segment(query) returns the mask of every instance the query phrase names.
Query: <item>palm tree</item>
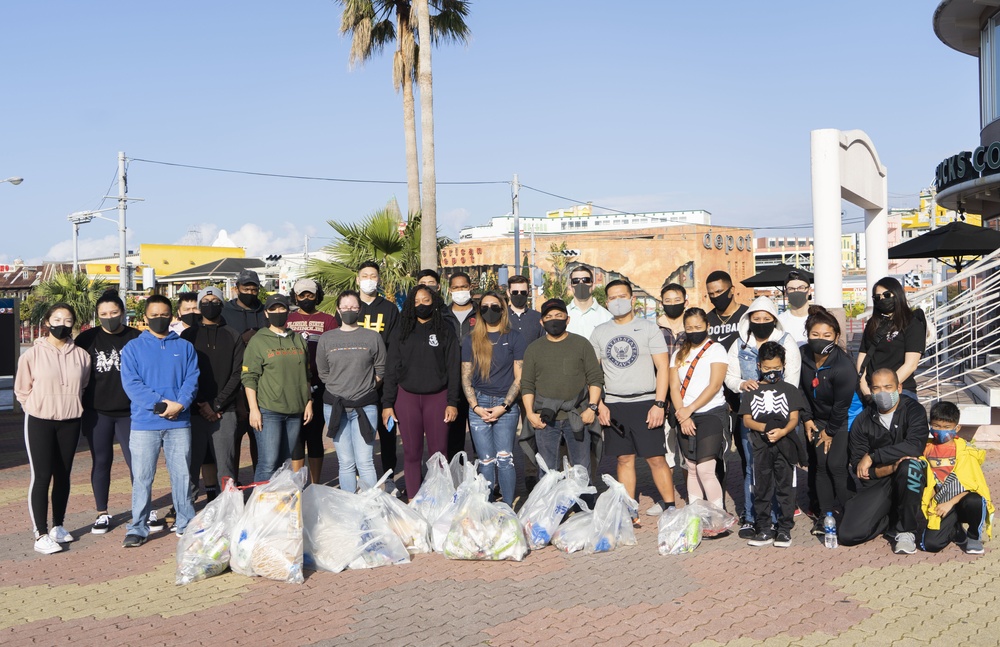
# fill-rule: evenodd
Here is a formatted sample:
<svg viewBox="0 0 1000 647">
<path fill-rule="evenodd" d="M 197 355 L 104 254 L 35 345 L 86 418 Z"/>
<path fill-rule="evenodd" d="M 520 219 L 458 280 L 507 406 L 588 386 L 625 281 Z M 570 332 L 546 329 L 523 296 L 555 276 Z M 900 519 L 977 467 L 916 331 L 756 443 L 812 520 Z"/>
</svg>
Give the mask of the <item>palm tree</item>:
<svg viewBox="0 0 1000 647">
<path fill-rule="evenodd" d="M 418 44 L 414 36 L 416 21 L 411 0 L 339 0 L 344 7 L 340 29 L 341 34 L 351 34 L 352 40 L 349 61 L 350 66 L 362 65 L 394 40 L 396 45 L 393 61 L 393 87 L 403 93 L 404 130 L 407 174 L 408 199 L 407 210 L 410 215 L 421 210 L 413 84 L 416 78 Z M 430 17 L 430 42 L 435 45 L 444 41 L 467 42 L 470 32 L 464 20 L 468 13 L 468 0 L 434 0 L 435 15 Z"/>
<path fill-rule="evenodd" d="M 97 300 L 111 285 L 101 277 L 90 279 L 85 272 L 64 272 L 55 274 L 50 280 L 40 283 L 32 292 L 35 302 L 31 315 L 31 323 L 40 324 L 46 312 L 51 305 L 60 302 L 66 303 L 73 307 L 76 314 L 75 329 L 78 330 L 83 323 L 93 323 Z"/>
<path fill-rule="evenodd" d="M 421 111 L 421 129 L 423 182 L 421 200 L 421 210 L 422 216 L 430 229 L 436 232 L 436 180 L 435 159 L 431 57 L 431 47 L 423 47 L 418 54 L 418 63 L 417 78 L 420 91 Z M 415 0 L 415 10 L 417 17 L 417 30 L 421 41 L 426 42 L 431 40 L 429 0 Z M 422 268 L 429 268 L 433 269 L 438 267 L 438 256 L 436 250 L 436 240 L 429 238 L 420 242 L 420 256 Z"/>
</svg>

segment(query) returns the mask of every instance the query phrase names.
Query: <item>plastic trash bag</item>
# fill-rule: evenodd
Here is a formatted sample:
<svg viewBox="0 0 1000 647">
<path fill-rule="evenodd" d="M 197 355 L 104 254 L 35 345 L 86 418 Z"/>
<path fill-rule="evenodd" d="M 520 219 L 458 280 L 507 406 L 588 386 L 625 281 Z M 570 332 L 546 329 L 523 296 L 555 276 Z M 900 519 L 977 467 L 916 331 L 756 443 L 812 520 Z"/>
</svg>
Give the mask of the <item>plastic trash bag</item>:
<svg viewBox="0 0 1000 647">
<path fill-rule="evenodd" d="M 183 536 L 179 539 L 176 552 L 177 564 L 175 581 L 177 585 L 184 585 L 223 573 L 229 565 L 230 557 L 231 533 L 244 511 L 243 495 L 230 480 L 220 495 L 201 510 L 188 525 Z"/>
<path fill-rule="evenodd" d="M 444 556 L 449 559 L 498 561 L 503 560 L 521 561 L 528 552 L 528 546 L 518 518 L 510 507 L 503 503 L 490 503 L 488 499 L 490 486 L 483 476 L 477 476 L 471 483 L 464 483 L 461 487 L 467 489 L 467 494 L 455 516 L 443 547 Z"/>
<path fill-rule="evenodd" d="M 609 488 L 599 496 L 592 512 L 581 512 L 574 515 L 560 526 L 554 534 L 552 540 L 553 545 L 569 553 L 580 551 L 587 553 L 608 552 L 622 545 L 635 545 L 636 541 L 631 521 L 637 512 L 638 503 L 628 495 L 625 487 L 609 475 L 605 474 L 602 478 Z"/>
<path fill-rule="evenodd" d="M 255 487 L 242 515 L 233 530 L 230 567 L 233 571 L 241 574 L 294 583 L 303 583 L 303 545 L 301 503 L 303 475 L 297 475 L 290 469 L 290 462 L 286 462 L 272 477 L 268 483 Z"/>
<path fill-rule="evenodd" d="M 459 451 L 452 459 L 449 466 L 454 487 L 457 488 L 459 485 L 475 475 L 478 461 L 470 461 L 465 451 Z"/>
<path fill-rule="evenodd" d="M 409 555 L 406 548 L 382 517 L 380 508 L 369 499 L 331 487 L 313 484 L 304 490 L 302 496 L 303 536 L 304 543 L 303 560 L 305 566 L 312 569 L 339 572 L 345 569 L 362 569 L 409 562 Z"/>
<path fill-rule="evenodd" d="M 444 508 L 431 524 L 431 536 L 433 551 L 441 553 L 444 549 L 444 544 L 451 529 L 453 521 L 467 498 L 477 490 L 477 481 L 478 475 L 473 464 L 472 469 L 467 469 L 464 474 L 464 479 L 456 489 L 451 501 Z"/>
<path fill-rule="evenodd" d="M 589 510 L 587 504 L 580 498 L 582 494 L 595 494 L 597 489 L 589 485 L 589 476 L 586 469 L 581 466 L 570 467 L 568 460 L 564 458 L 564 471 L 550 470 L 539 453 L 536 458 L 539 469 L 544 472 L 519 512 L 518 517 L 523 526 L 530 549 L 540 549 L 547 544 L 569 510 L 574 504 L 578 504 L 583 510 Z"/>
<path fill-rule="evenodd" d="M 417 512 L 409 507 L 394 496 L 384 491 L 382 484 L 392 475 L 392 470 L 387 470 L 374 488 L 364 490 L 360 493 L 362 497 L 368 499 L 378 510 L 382 518 L 403 543 L 410 555 L 421 553 L 428 553 L 432 552 L 430 537 L 430 524 Z"/>
<path fill-rule="evenodd" d="M 662 514 L 658 522 L 658 550 L 661 555 L 690 553 L 699 545 L 703 537 L 714 537 L 728 532 L 737 522 L 737 518 L 718 507 L 700 499 L 680 509 L 675 508 L 669 509 Z"/>
<path fill-rule="evenodd" d="M 442 453 L 436 452 L 427 462 L 427 473 L 418 491 L 410 501 L 409 506 L 432 524 L 451 503 L 454 498 L 456 489 L 447 460 Z"/>
</svg>

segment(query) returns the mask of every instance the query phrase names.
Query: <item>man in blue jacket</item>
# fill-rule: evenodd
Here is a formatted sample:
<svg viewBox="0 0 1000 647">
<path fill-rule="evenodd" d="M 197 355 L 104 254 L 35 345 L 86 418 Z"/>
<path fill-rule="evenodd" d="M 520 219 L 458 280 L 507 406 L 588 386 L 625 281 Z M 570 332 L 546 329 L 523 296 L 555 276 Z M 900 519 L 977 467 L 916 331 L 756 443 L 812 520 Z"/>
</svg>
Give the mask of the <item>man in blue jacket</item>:
<svg viewBox="0 0 1000 647">
<path fill-rule="evenodd" d="M 195 514 L 190 489 L 189 465 L 191 446 L 190 408 L 198 390 L 199 370 L 195 348 L 169 329 L 173 307 L 168 299 L 160 295 L 153 295 L 145 301 L 145 316 L 149 329 L 123 347 L 121 358 L 121 371 L 123 387 L 131 401 L 132 430 L 129 446 L 133 459 L 132 521 L 128 525 L 123 547 L 137 547 L 145 543 L 149 533 L 148 519 L 151 507 L 152 487 L 161 445 L 163 449 L 170 477 L 173 503 L 177 513 L 175 527 L 179 537 Z"/>
</svg>

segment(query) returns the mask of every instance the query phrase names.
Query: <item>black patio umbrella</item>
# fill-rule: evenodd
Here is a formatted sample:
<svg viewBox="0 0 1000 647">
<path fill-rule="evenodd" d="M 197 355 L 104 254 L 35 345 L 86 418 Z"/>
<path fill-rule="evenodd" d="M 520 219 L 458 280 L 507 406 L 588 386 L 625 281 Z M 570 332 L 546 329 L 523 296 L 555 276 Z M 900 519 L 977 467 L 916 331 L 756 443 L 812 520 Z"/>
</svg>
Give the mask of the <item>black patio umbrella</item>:
<svg viewBox="0 0 1000 647">
<path fill-rule="evenodd" d="M 768 268 L 753 276 L 743 280 L 740 282 L 746 287 L 754 288 L 765 287 L 783 287 L 788 275 L 790 271 L 796 271 L 800 273 L 805 281 L 812 283 L 813 278 L 813 274 L 809 271 L 784 264 L 779 264 Z"/>
<path fill-rule="evenodd" d="M 984 256 L 1000 248 L 1000 231 L 973 225 L 957 220 L 888 249 L 889 259 L 910 258 L 936 258 L 960 272 L 964 263 L 963 258 Z"/>
</svg>

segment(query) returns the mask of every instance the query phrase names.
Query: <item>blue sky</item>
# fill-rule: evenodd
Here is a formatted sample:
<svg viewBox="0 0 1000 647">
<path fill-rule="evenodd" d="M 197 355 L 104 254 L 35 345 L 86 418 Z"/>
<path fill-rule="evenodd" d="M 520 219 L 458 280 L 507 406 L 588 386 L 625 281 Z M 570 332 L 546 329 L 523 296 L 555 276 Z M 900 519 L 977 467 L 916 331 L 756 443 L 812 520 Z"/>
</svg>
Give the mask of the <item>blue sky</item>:
<svg viewBox="0 0 1000 647">
<path fill-rule="evenodd" d="M 435 49 L 433 61 L 437 174 L 440 181 L 509 180 L 516 171 L 522 183 L 553 193 L 621 210 L 709 210 L 716 225 L 780 226 L 810 222 L 809 131 L 818 128 L 863 129 L 871 136 L 889 173 L 890 206 L 913 206 L 942 158 L 978 144 L 977 60 L 946 48 L 932 33 L 931 19 L 938 0 L 740 3 L 736 2 L 480 0 L 471 4 L 471 43 Z M 401 99 L 391 86 L 390 52 L 354 71 L 347 68 L 349 41 L 338 34 L 341 6 L 333 0 L 191 2 L 47 2 L 7 3 L 0 24 L 4 105 L 0 113 L 0 177 L 24 176 L 22 186 L 0 185 L 0 261 L 70 258 L 68 213 L 98 207 L 115 174 L 119 149 L 136 158 L 275 173 L 405 181 Z M 129 208 L 130 248 L 141 242 L 210 242 L 220 227 L 255 254 L 301 251 L 305 234 L 313 235 L 312 250 L 329 241 L 328 219 L 357 220 L 395 196 L 405 205 L 406 186 L 313 182 L 222 174 L 134 162 L 129 165 L 129 194 L 146 200 Z M 439 225 L 446 235 L 511 210 L 509 186 L 439 186 Z M 81 257 L 116 251 L 117 231 L 110 222 L 94 221 L 81 229 Z M 572 203 L 524 190 L 520 202 L 522 215 L 537 215 Z"/>
</svg>

